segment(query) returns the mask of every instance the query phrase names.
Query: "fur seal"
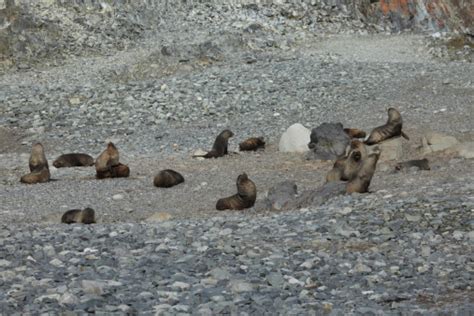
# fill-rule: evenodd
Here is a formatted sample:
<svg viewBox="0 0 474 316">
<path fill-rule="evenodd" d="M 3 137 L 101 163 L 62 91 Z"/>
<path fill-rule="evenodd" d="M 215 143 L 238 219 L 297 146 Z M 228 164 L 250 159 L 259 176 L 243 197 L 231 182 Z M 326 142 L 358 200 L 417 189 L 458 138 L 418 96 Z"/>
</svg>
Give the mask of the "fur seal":
<svg viewBox="0 0 474 316">
<path fill-rule="evenodd" d="M 395 164 L 395 170 L 398 171 L 406 170 L 412 167 L 416 167 L 420 170 L 430 170 L 430 167 L 428 159 L 424 158 L 425 159 L 415 160 L 411 160 Z"/>
<path fill-rule="evenodd" d="M 106 149 L 99 155 L 95 162 L 95 165 L 96 171 L 100 172 L 101 171 L 105 171 L 109 170 L 111 166 L 114 166 L 119 164 L 119 153 L 115 145 L 111 142 L 109 142 Z"/>
<path fill-rule="evenodd" d="M 159 187 L 168 188 L 184 182 L 184 177 L 179 173 L 175 171 L 170 169 L 166 169 L 159 172 L 155 177 L 153 182 L 155 187 Z"/>
<path fill-rule="evenodd" d="M 89 166 L 93 166 L 94 164 L 94 159 L 89 155 L 81 153 L 70 153 L 68 154 L 64 154 L 58 157 L 53 163 L 54 167 L 59 168 L 68 167 Z"/>
<path fill-rule="evenodd" d="M 394 108 L 388 108 L 388 119 L 385 125 L 374 128 L 365 142 L 365 144 L 369 145 L 373 145 L 381 142 L 387 139 L 395 137 L 402 136 L 409 141 L 409 137 L 402 131 L 402 118 L 398 110 Z"/>
<path fill-rule="evenodd" d="M 239 144 L 239 150 L 242 151 L 254 151 L 260 148 L 264 148 L 265 146 L 265 144 L 264 137 L 252 137 L 250 138 L 249 138 Z"/>
<path fill-rule="evenodd" d="M 347 181 L 354 177 L 357 173 L 363 161 L 367 156 L 367 150 L 365 146 L 361 141 L 357 140 L 352 140 L 347 155 L 344 156 L 336 160 L 332 168 L 329 172 L 326 177 L 326 182 L 339 181 Z"/>
<path fill-rule="evenodd" d="M 366 135 L 365 131 L 359 129 L 353 128 L 343 128 L 344 132 L 351 138 L 365 138 L 366 136 Z"/>
<path fill-rule="evenodd" d="M 21 177 L 20 181 L 27 184 L 42 183 L 46 182 L 50 180 L 50 174 L 48 162 L 45 155 L 43 147 L 41 143 L 37 143 L 32 146 L 31 154 L 29 160 L 29 165 L 30 173 Z"/>
<path fill-rule="evenodd" d="M 115 145 L 111 142 L 109 142 L 106 149 L 99 155 L 95 162 L 96 174 L 96 178 L 101 179 L 107 178 L 128 177 L 130 173 L 129 167 L 119 162 L 119 153 Z"/>
<path fill-rule="evenodd" d="M 84 210 L 76 209 L 66 211 L 63 215 L 61 219 L 61 223 L 71 224 L 72 223 L 78 223 L 89 224 L 96 223 L 94 210 L 90 208 L 85 208 Z"/>
<path fill-rule="evenodd" d="M 377 150 L 368 155 L 366 159 L 363 159 L 361 165 L 354 177 L 350 179 L 346 187 L 346 192 L 350 194 L 355 192 L 360 193 L 364 193 L 368 192 L 368 189 L 372 178 L 375 172 L 377 162 L 380 156 L 380 152 L 377 147 Z"/>
<path fill-rule="evenodd" d="M 130 170 L 128 166 L 120 163 L 118 165 L 112 166 L 108 169 L 104 171 L 96 171 L 96 179 L 113 178 L 128 177 L 130 173 Z"/>
<path fill-rule="evenodd" d="M 227 130 L 222 131 L 216 138 L 212 148 L 207 154 L 200 156 L 202 155 L 194 155 L 193 157 L 215 158 L 221 157 L 227 154 L 228 154 L 228 140 L 233 136 L 234 136 L 233 132 L 227 129 Z"/>
<path fill-rule="evenodd" d="M 236 183 L 237 189 L 237 194 L 231 196 L 226 198 L 222 198 L 217 201 L 216 206 L 216 210 L 224 210 L 228 209 L 235 210 L 241 210 L 252 207 L 255 203 L 257 194 L 256 186 L 254 182 L 249 179 L 246 173 L 242 173 L 242 174 L 238 176 Z"/>
</svg>

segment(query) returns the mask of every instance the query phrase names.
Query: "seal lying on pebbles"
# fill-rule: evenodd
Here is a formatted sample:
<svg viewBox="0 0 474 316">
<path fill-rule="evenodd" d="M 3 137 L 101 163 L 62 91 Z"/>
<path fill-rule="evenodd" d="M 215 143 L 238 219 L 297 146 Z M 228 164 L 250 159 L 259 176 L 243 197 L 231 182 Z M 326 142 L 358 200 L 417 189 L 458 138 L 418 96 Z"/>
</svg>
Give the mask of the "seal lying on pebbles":
<svg viewBox="0 0 474 316">
<path fill-rule="evenodd" d="M 89 224 L 96 223 L 94 210 L 90 208 L 85 208 L 84 210 L 76 209 L 66 211 L 63 215 L 61 219 L 61 222 L 66 224 L 77 223 Z"/>
<path fill-rule="evenodd" d="M 124 177 L 128 177 L 130 173 L 130 170 L 128 166 L 120 163 L 119 160 L 119 153 L 115 145 L 111 142 L 109 142 L 106 149 L 99 155 L 95 162 L 96 174 L 97 179 L 111 178 Z"/>
<path fill-rule="evenodd" d="M 81 153 L 70 153 L 68 154 L 64 154 L 58 157 L 53 163 L 54 167 L 59 168 L 68 167 L 89 166 L 93 166 L 94 164 L 94 159 L 89 155 Z"/>
<path fill-rule="evenodd" d="M 159 187 L 168 188 L 184 182 L 184 177 L 179 173 L 175 171 L 170 169 L 166 169 L 159 172 L 155 177 L 153 182 L 155 187 Z"/>
<path fill-rule="evenodd" d="M 242 151 L 254 151 L 260 148 L 264 148 L 265 146 L 265 144 L 264 137 L 252 137 L 250 138 L 249 138 L 239 144 L 239 150 Z"/>
<path fill-rule="evenodd" d="M 241 210 L 252 207 L 255 203 L 257 194 L 256 186 L 253 181 L 249 179 L 246 173 L 242 173 L 244 174 L 239 175 L 236 182 L 237 190 L 237 194 L 231 196 L 226 198 L 222 198 L 217 201 L 216 206 L 216 210 L 224 210 L 228 209 L 235 210 Z"/>
<path fill-rule="evenodd" d="M 352 140 L 349 148 L 349 152 L 344 156 L 336 160 L 332 168 L 329 172 L 326 177 L 326 182 L 339 181 L 347 181 L 354 177 L 357 173 L 363 161 L 367 156 L 367 150 L 365 146 L 361 141 L 357 140 Z"/>
<path fill-rule="evenodd" d="M 29 165 L 30 173 L 21 177 L 20 182 L 28 184 L 41 183 L 46 182 L 50 180 L 50 173 L 49 169 L 48 162 L 45 156 L 44 149 L 41 143 L 37 143 L 32 146 L 32 150 L 29 161 Z"/>
<path fill-rule="evenodd" d="M 359 129 L 353 128 L 343 128 L 344 132 L 351 138 L 365 138 L 366 136 L 366 135 L 365 131 Z"/>
<path fill-rule="evenodd" d="M 195 155 L 192 157 L 214 158 L 222 157 L 223 156 L 227 154 L 228 154 L 228 140 L 233 136 L 234 136 L 233 132 L 229 130 L 224 130 L 217 136 L 212 148 L 207 154 L 203 155 Z"/>
<path fill-rule="evenodd" d="M 368 145 L 373 145 L 381 142 L 387 139 L 395 137 L 402 136 L 409 141 L 409 137 L 402 131 L 402 118 L 398 110 L 394 108 L 388 108 L 388 119 L 385 125 L 374 128 L 371 132 L 368 138 L 364 143 Z"/>
<path fill-rule="evenodd" d="M 411 160 L 395 164 L 395 170 L 398 171 L 404 171 L 414 167 L 418 168 L 420 170 L 430 170 L 430 167 L 428 159 L 424 158 L 425 159 L 415 160 Z"/>
<path fill-rule="evenodd" d="M 369 154 L 367 158 L 362 160 L 361 166 L 355 176 L 350 179 L 346 187 L 346 193 L 352 193 L 356 192 L 359 193 L 364 193 L 368 192 L 368 189 L 372 178 L 375 172 L 377 162 L 380 156 L 380 151 L 377 147 L 371 154 Z"/>
</svg>

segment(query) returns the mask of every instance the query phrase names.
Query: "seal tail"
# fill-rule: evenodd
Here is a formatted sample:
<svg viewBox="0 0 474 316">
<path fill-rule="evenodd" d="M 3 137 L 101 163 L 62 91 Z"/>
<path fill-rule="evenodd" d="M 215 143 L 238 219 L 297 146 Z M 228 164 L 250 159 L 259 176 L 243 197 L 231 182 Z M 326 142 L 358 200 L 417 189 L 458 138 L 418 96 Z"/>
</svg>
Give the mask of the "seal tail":
<svg viewBox="0 0 474 316">
<path fill-rule="evenodd" d="M 405 134 L 402 130 L 401 132 L 401 136 L 407 140 L 411 140 L 410 139 L 407 134 Z"/>
</svg>

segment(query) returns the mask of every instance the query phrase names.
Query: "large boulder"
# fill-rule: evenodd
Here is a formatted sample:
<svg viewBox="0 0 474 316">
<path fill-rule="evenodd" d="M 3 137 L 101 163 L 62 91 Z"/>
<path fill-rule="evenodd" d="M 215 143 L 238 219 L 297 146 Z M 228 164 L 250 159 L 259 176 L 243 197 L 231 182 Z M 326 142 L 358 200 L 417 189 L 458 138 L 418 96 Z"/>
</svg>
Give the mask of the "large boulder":
<svg viewBox="0 0 474 316">
<path fill-rule="evenodd" d="M 308 159 L 329 160 L 334 160 L 345 153 L 347 147 L 350 143 L 350 138 L 343 129 L 343 125 L 340 123 L 324 123 L 313 129 L 310 136 L 310 142 L 308 145 L 310 152 L 307 157 Z"/>
<path fill-rule="evenodd" d="M 422 136 L 422 154 L 428 154 L 433 152 L 440 151 L 447 149 L 460 143 L 455 137 L 435 132 L 429 132 Z"/>
<path fill-rule="evenodd" d="M 297 123 L 290 126 L 282 135 L 280 139 L 279 146 L 279 151 L 284 152 L 294 152 L 301 153 L 309 151 L 308 145 L 310 138 L 310 130 L 303 126 L 302 124 Z"/>
</svg>

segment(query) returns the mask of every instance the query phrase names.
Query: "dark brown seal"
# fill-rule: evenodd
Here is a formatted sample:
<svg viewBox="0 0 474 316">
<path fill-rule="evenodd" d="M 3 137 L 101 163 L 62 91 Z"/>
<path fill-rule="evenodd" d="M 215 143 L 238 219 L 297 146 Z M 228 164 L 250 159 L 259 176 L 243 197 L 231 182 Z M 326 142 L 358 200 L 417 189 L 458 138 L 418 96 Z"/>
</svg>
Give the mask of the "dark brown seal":
<svg viewBox="0 0 474 316">
<path fill-rule="evenodd" d="M 94 165 L 94 159 L 89 155 L 81 153 L 67 153 L 69 154 L 64 154 L 58 157 L 53 163 L 54 167 L 59 168 L 69 167 L 92 166 Z"/>
<path fill-rule="evenodd" d="M 417 167 L 420 170 L 430 170 L 430 167 L 428 159 L 424 158 L 425 159 L 415 160 L 411 160 L 395 164 L 395 169 L 398 171 L 407 170 L 413 167 Z"/>
<path fill-rule="evenodd" d="M 118 165 L 112 166 L 108 169 L 104 171 L 96 171 L 96 179 L 112 178 L 129 177 L 130 171 L 129 167 L 126 165 L 119 163 Z"/>
<path fill-rule="evenodd" d="M 159 172 L 155 177 L 153 182 L 155 187 L 159 187 L 168 188 L 184 182 L 184 177 L 179 173 L 175 171 L 170 169 L 166 169 Z"/>
<path fill-rule="evenodd" d="M 228 209 L 235 210 L 241 210 L 252 207 L 255 203 L 257 194 L 256 186 L 253 181 L 249 179 L 246 173 L 242 173 L 244 174 L 239 175 L 236 182 L 237 190 L 237 194 L 231 196 L 226 198 L 219 199 L 216 204 L 216 210 L 224 210 Z"/>
<path fill-rule="evenodd" d="M 114 144 L 110 142 L 105 150 L 98 157 L 95 162 L 96 174 L 96 178 L 100 179 L 109 178 L 128 177 L 130 173 L 129 167 L 119 162 L 119 154 L 118 150 Z"/>
<path fill-rule="evenodd" d="M 344 132 L 351 138 L 365 138 L 366 136 L 366 135 L 365 131 L 355 128 L 343 128 Z"/>
<path fill-rule="evenodd" d="M 348 183 L 346 187 L 346 192 L 350 194 L 355 192 L 359 193 L 363 193 L 367 192 L 372 178 L 375 172 L 377 162 L 380 156 L 380 152 L 377 148 L 377 150 L 367 156 L 367 158 L 362 160 L 362 163 L 356 175 L 351 178 Z"/>
<path fill-rule="evenodd" d="M 240 143 L 239 146 L 240 151 L 254 151 L 260 148 L 264 148 L 265 146 L 265 144 L 264 137 L 251 137 Z"/>
<path fill-rule="evenodd" d="M 373 145 L 394 137 L 402 136 L 408 140 L 409 138 L 402 130 L 402 118 L 398 110 L 394 108 L 388 108 L 388 119 L 385 125 L 374 128 L 365 142 L 365 144 L 369 145 Z"/>
<path fill-rule="evenodd" d="M 96 223 L 94 210 L 90 208 L 85 208 L 84 210 L 76 209 L 66 211 L 63 215 L 60 222 L 68 224 L 77 223 L 89 224 Z"/>
<path fill-rule="evenodd" d="M 217 136 L 212 148 L 207 154 L 201 156 L 199 155 L 194 155 L 193 157 L 215 158 L 221 157 L 227 154 L 228 154 L 228 140 L 233 136 L 234 136 L 233 132 L 229 130 L 224 130 Z"/>
<path fill-rule="evenodd" d="M 43 147 L 41 143 L 37 143 L 32 146 L 32 150 L 29 161 L 29 165 L 30 173 L 21 177 L 20 181 L 27 184 L 42 183 L 50 181 L 50 174 L 48 162 L 45 155 Z"/>
<path fill-rule="evenodd" d="M 344 156 L 336 160 L 332 168 L 329 172 L 326 177 L 326 182 L 339 181 L 347 181 L 354 177 L 357 173 L 361 165 L 363 160 L 367 158 L 367 150 L 365 146 L 361 141 L 357 140 L 352 140 L 349 148 L 349 152 Z"/>
</svg>

